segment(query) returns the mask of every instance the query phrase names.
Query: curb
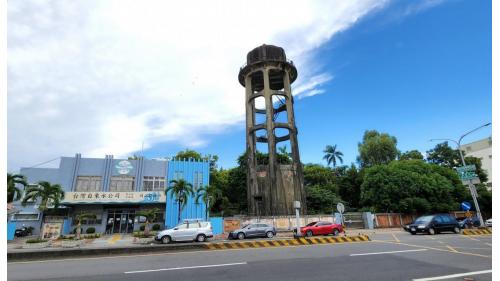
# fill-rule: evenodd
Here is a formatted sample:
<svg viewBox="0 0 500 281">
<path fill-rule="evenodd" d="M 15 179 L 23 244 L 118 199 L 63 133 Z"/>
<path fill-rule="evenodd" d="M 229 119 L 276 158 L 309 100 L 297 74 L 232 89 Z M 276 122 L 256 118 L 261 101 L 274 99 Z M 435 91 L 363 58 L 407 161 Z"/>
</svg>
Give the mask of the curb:
<svg viewBox="0 0 500 281">
<path fill-rule="evenodd" d="M 228 242 L 224 242 L 204 244 L 205 248 L 209 250 L 237 249 L 254 248 L 276 247 L 299 246 L 303 245 L 326 244 L 346 243 L 357 242 L 363 242 L 370 241 L 370 238 L 366 235 L 358 235 L 356 236 L 328 237 L 295 238 L 289 239 L 263 240 L 250 241 Z"/>
<path fill-rule="evenodd" d="M 82 249 L 67 248 L 65 249 L 52 249 L 44 251 L 31 251 L 13 252 L 7 253 L 7 258 L 8 262 L 17 261 L 44 260 L 67 258 L 71 257 L 73 258 L 77 257 L 79 258 L 83 257 L 102 256 L 134 254 L 141 254 L 165 252 L 183 251 L 190 250 L 206 250 L 205 244 L 193 243 L 188 244 L 184 243 L 183 244 L 165 245 L 149 245 L 138 247 L 125 247 Z"/>
<path fill-rule="evenodd" d="M 463 235 L 491 235 L 492 233 L 491 229 L 475 229 L 477 230 L 464 229 L 462 232 Z"/>
</svg>

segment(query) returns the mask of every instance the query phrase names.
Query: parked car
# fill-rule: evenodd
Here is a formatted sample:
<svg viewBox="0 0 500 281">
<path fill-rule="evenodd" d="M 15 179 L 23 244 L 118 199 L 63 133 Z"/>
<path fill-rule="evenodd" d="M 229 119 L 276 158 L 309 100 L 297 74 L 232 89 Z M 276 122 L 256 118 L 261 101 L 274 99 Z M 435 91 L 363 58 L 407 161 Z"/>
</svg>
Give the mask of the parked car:
<svg viewBox="0 0 500 281">
<path fill-rule="evenodd" d="M 485 221 L 485 226 L 492 227 L 492 218 L 488 219 Z"/>
<path fill-rule="evenodd" d="M 32 234 L 32 231 L 34 228 L 30 226 L 28 227 L 24 226 L 20 228 L 15 230 L 15 234 L 14 232 L 15 237 L 22 237 L 27 236 Z"/>
<path fill-rule="evenodd" d="M 464 217 L 466 218 L 457 218 L 457 220 L 460 226 L 460 228 L 465 229 L 465 228 L 478 227 L 480 226 L 480 222 L 478 218 L 475 216 L 471 218 Z"/>
<path fill-rule="evenodd" d="M 335 236 L 344 231 L 342 225 L 329 222 L 316 221 L 310 223 L 305 226 L 300 228 L 301 234 L 309 237 L 315 235 L 327 235 L 332 234 Z"/>
<path fill-rule="evenodd" d="M 187 220 L 182 223 L 174 227 L 160 232 L 155 236 L 155 240 L 167 244 L 173 241 L 191 241 L 204 242 L 208 238 L 213 238 L 213 233 L 212 226 L 210 222 L 199 220 Z"/>
<path fill-rule="evenodd" d="M 272 226 L 267 224 L 255 223 L 257 224 L 250 224 L 246 225 L 239 229 L 230 232 L 228 236 L 228 239 L 242 239 L 254 237 L 264 237 L 271 238 L 275 236 L 277 232 L 276 233 L 276 229 Z"/>
<path fill-rule="evenodd" d="M 452 215 L 448 214 L 436 214 L 434 215 L 430 215 L 422 216 L 418 218 L 413 222 L 405 226 L 405 230 L 409 231 L 413 235 L 417 233 L 427 233 L 431 235 L 438 233 L 447 231 L 451 231 L 456 233 L 460 233 L 460 226 L 456 219 Z"/>
</svg>

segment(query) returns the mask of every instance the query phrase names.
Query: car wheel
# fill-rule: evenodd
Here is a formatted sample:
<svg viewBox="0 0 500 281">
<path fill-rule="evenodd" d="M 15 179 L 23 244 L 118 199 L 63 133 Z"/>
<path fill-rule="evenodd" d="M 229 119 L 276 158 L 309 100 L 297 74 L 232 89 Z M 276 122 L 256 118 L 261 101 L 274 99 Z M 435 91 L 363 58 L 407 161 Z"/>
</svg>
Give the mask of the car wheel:
<svg viewBox="0 0 500 281">
<path fill-rule="evenodd" d="M 274 235 L 273 232 L 269 231 L 266 233 L 266 237 L 269 238 L 273 238 Z"/>
<path fill-rule="evenodd" d="M 310 230 L 309 229 L 306 233 L 306 236 L 309 237 L 313 236 L 313 232 Z"/>
<path fill-rule="evenodd" d="M 433 229 L 435 228 L 429 228 L 428 233 L 431 235 L 435 235 L 436 233 L 437 232 Z"/>
<path fill-rule="evenodd" d="M 171 240 L 170 236 L 166 235 L 168 236 L 163 236 L 161 240 L 163 244 L 168 244 L 172 241 Z"/>
<path fill-rule="evenodd" d="M 245 239 L 245 234 L 241 232 L 239 234 L 238 232 L 238 236 L 237 234 L 238 239 L 242 240 Z"/>
<path fill-rule="evenodd" d="M 460 228 L 456 226 L 457 227 L 454 227 L 453 231 L 455 232 L 453 233 L 459 234 L 460 232 Z"/>
<path fill-rule="evenodd" d="M 339 230 L 335 228 L 334 230 L 333 228 L 333 233 L 332 231 L 333 236 L 337 236 L 339 234 Z"/>
<path fill-rule="evenodd" d="M 196 237 L 196 241 L 199 242 L 205 242 L 206 240 L 206 236 L 202 234 L 200 234 Z"/>
</svg>

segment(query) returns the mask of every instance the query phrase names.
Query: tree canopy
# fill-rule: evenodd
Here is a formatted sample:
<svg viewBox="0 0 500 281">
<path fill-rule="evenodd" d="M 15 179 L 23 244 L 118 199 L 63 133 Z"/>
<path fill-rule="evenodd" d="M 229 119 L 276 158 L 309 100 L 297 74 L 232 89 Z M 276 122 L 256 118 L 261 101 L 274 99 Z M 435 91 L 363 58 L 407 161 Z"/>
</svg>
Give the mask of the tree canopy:
<svg viewBox="0 0 500 281">
<path fill-rule="evenodd" d="M 364 134 L 362 142 L 358 143 L 358 147 L 359 155 L 357 159 L 359 163 L 362 168 L 374 166 L 374 165 L 387 164 L 397 158 L 400 152 L 397 148 L 397 138 L 386 133 L 380 133 L 375 130 L 367 130 Z"/>
<path fill-rule="evenodd" d="M 410 213 L 445 212 L 458 209 L 459 203 L 466 197 L 466 192 L 465 187 L 461 184 L 457 174 L 451 170 L 437 165 L 430 164 L 417 160 L 403 160 L 391 162 L 387 165 L 376 165 L 370 168 L 366 169 L 361 187 L 361 202 L 363 206 L 369 207 L 378 212 L 401 212 Z"/>
<path fill-rule="evenodd" d="M 424 158 L 422 154 L 417 150 L 410 150 L 412 151 L 407 151 L 401 154 L 399 158 L 399 160 L 423 160 Z"/>
</svg>

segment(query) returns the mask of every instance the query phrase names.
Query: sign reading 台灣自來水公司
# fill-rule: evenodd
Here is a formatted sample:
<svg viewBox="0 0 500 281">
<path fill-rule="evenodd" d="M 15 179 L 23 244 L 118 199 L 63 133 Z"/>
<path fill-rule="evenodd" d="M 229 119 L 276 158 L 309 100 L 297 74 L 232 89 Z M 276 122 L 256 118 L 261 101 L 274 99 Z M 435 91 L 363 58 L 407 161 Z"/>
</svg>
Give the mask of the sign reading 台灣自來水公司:
<svg viewBox="0 0 500 281">
<path fill-rule="evenodd" d="M 161 192 L 147 191 L 141 192 L 65 192 L 64 199 L 61 203 L 72 204 L 82 204 L 109 203 L 166 203 L 166 198 L 165 193 Z"/>
</svg>

